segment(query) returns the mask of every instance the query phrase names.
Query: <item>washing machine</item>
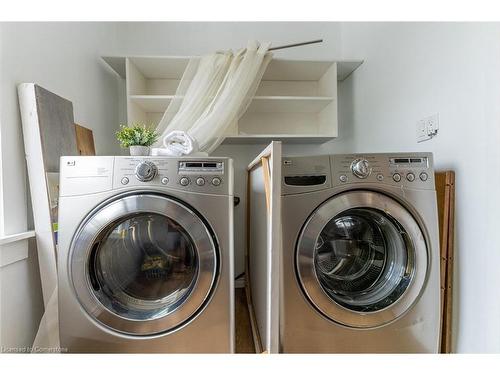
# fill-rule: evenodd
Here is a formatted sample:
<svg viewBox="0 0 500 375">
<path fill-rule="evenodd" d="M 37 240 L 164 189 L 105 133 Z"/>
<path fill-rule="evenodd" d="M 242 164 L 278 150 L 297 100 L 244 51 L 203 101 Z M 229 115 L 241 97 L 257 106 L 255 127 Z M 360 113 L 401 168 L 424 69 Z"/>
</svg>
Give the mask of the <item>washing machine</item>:
<svg viewBox="0 0 500 375">
<path fill-rule="evenodd" d="M 233 173 L 232 160 L 227 158 L 211 158 L 123 157 L 104 156 L 100 157 L 61 157 L 60 169 L 58 280 L 59 314 L 61 347 L 71 352 L 234 353 L 233 233 Z"/>
<path fill-rule="evenodd" d="M 437 353 L 440 334 L 440 264 L 437 208 L 432 153 L 393 153 L 389 154 L 361 154 L 282 158 L 282 248 L 280 290 L 280 351 L 290 353 Z"/>
</svg>

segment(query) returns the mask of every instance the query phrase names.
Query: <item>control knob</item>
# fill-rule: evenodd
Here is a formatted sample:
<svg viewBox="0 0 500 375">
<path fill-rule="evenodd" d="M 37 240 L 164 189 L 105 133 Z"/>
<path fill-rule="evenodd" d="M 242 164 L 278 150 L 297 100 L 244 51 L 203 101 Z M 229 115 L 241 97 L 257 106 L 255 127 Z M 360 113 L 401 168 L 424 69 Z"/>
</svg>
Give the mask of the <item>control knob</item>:
<svg viewBox="0 0 500 375">
<path fill-rule="evenodd" d="M 135 170 L 135 174 L 137 179 L 142 182 L 147 182 L 153 180 L 157 174 L 158 170 L 155 164 L 151 162 L 147 161 L 143 161 L 136 166 Z"/>
<path fill-rule="evenodd" d="M 180 178 L 179 182 L 181 186 L 186 186 L 190 184 L 190 179 L 186 177 L 181 177 L 181 180 Z"/>
<path fill-rule="evenodd" d="M 363 179 L 367 178 L 370 174 L 372 170 L 369 165 L 368 161 L 365 159 L 355 159 L 351 164 L 351 169 L 353 174 L 357 177 L 361 179 Z"/>
</svg>

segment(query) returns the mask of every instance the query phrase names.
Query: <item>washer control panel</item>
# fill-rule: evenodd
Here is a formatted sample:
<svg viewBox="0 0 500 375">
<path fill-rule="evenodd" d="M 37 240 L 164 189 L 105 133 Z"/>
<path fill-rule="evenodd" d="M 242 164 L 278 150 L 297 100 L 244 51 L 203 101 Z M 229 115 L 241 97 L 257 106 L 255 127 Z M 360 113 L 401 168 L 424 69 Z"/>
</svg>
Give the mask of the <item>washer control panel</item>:
<svg viewBox="0 0 500 375">
<path fill-rule="evenodd" d="M 414 153 L 410 154 L 394 153 L 387 154 L 363 154 L 331 155 L 332 175 L 332 181 L 334 185 L 352 184 L 366 182 L 374 182 L 407 187 L 410 188 L 434 189 L 434 174 L 432 164 L 432 153 Z"/>
<path fill-rule="evenodd" d="M 113 183 L 114 187 L 149 186 L 167 187 L 197 192 L 221 194 L 232 194 L 233 185 L 232 180 L 232 160 L 228 158 L 215 158 L 209 157 L 201 159 L 149 156 L 145 157 L 115 157 Z"/>
</svg>

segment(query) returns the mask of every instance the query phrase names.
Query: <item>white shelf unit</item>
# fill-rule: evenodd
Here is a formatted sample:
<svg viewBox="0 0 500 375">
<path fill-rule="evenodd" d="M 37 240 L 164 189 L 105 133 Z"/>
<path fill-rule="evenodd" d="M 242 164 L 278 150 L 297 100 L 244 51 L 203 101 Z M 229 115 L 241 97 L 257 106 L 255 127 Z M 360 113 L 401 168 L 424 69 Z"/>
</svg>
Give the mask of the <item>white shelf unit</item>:
<svg viewBox="0 0 500 375">
<path fill-rule="evenodd" d="M 325 142 L 337 136 L 337 82 L 343 80 L 362 64 L 363 60 L 319 61 L 273 59 L 269 64 L 250 106 L 235 126 L 228 130 L 225 143 L 259 143 L 274 140 L 281 140 L 287 142 Z M 174 97 L 181 79 L 191 57 L 171 56 L 167 57 L 153 56 L 137 56 L 135 57 L 107 57 L 103 58 L 119 75 L 126 79 L 127 115 L 129 123 L 142 122 L 156 126 Z"/>
</svg>

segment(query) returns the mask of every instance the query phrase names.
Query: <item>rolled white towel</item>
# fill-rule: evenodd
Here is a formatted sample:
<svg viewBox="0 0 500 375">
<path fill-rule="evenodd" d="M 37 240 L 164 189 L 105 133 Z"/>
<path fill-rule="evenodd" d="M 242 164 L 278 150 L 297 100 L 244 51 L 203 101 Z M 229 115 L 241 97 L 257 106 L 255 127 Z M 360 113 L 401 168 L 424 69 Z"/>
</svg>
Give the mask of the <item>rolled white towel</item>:
<svg viewBox="0 0 500 375">
<path fill-rule="evenodd" d="M 163 139 L 163 148 L 152 148 L 152 155 L 178 156 L 189 155 L 198 152 L 198 145 L 195 139 L 185 132 L 180 130 L 176 130 L 167 134 Z"/>
</svg>

